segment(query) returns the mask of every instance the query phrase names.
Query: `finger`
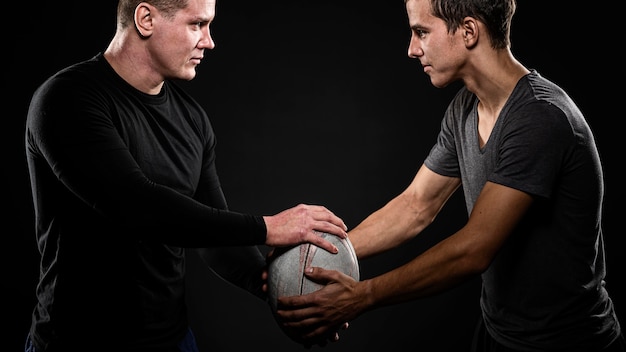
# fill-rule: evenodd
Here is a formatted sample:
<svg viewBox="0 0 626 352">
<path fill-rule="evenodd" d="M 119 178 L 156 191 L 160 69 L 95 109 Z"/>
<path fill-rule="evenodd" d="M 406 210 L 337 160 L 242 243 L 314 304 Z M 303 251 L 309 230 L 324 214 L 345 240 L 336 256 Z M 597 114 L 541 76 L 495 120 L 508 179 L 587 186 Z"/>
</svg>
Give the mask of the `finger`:
<svg viewBox="0 0 626 352">
<path fill-rule="evenodd" d="M 283 310 L 278 308 L 276 312 L 276 320 L 283 329 L 290 331 L 297 332 L 297 335 L 302 336 L 313 332 L 321 327 L 324 328 L 324 319 L 317 315 L 317 310 L 314 308 L 303 308 L 295 310 Z M 326 327 L 324 331 L 328 330 L 331 327 Z"/>
<path fill-rule="evenodd" d="M 344 231 L 347 231 L 348 228 L 344 221 L 327 208 L 323 206 L 314 205 L 310 208 L 314 215 L 314 219 L 320 221 L 331 224 L 335 226 Z"/>
<path fill-rule="evenodd" d="M 276 307 L 276 315 L 283 321 L 299 321 L 302 319 L 315 313 L 315 308 L 305 299 L 308 295 L 282 296 L 277 298 Z"/>
<path fill-rule="evenodd" d="M 315 315 L 316 309 L 301 308 L 295 311 L 286 311 L 279 309 L 277 310 L 278 320 L 280 325 L 283 330 L 288 331 L 290 336 L 297 340 L 320 345 L 320 341 L 329 341 L 333 342 L 339 340 L 339 329 L 347 329 L 348 322 L 333 326 L 329 326 L 327 320 L 320 316 Z"/>
<path fill-rule="evenodd" d="M 315 232 L 311 232 L 305 236 L 305 242 L 308 242 L 327 251 L 331 253 L 336 254 L 338 253 L 338 248 L 330 242 L 324 239 Z"/>
<path fill-rule="evenodd" d="M 348 234 L 344 228 L 336 225 L 327 221 L 323 221 L 317 220 L 314 225 L 314 230 L 313 234 L 319 235 L 318 231 L 319 232 L 326 233 L 337 236 L 341 238 L 347 238 Z"/>
<path fill-rule="evenodd" d="M 340 278 L 341 273 L 336 270 L 330 269 L 326 269 L 322 267 L 307 267 L 304 271 L 305 276 L 309 279 L 319 284 L 326 285 L 332 282 L 338 282 Z"/>
<path fill-rule="evenodd" d="M 326 342 L 330 336 L 329 333 L 329 327 L 322 325 L 318 326 L 320 327 L 314 328 L 313 328 L 302 334 L 302 338 L 305 340 L 319 341 L 323 341 Z"/>
<path fill-rule="evenodd" d="M 311 317 L 302 320 L 292 321 L 285 321 L 281 319 L 277 320 L 282 330 L 286 332 L 291 338 L 302 343 L 306 342 L 310 344 L 318 344 L 322 341 L 325 341 L 331 337 L 333 333 L 337 331 L 336 328 L 331 330 L 331 327 L 324 325 L 323 320 L 315 317 Z"/>
</svg>

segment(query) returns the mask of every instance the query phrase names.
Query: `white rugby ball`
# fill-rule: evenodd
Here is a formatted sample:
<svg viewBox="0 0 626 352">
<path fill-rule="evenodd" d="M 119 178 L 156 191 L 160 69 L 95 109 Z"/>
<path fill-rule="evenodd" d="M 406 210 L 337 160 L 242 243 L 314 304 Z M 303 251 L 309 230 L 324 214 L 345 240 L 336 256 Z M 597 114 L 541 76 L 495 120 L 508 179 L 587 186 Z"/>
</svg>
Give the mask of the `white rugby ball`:
<svg viewBox="0 0 626 352">
<path fill-rule="evenodd" d="M 277 297 L 300 295 L 314 292 L 323 286 L 307 278 L 304 274 L 304 270 L 309 267 L 321 267 L 339 271 L 350 276 L 358 281 L 360 276 L 358 261 L 353 246 L 348 238 L 343 239 L 331 234 L 319 232 L 319 235 L 335 245 L 338 249 L 338 253 L 334 254 L 329 252 L 322 248 L 309 243 L 302 244 L 292 247 L 276 248 L 274 257 L 268 266 L 268 293 L 269 303 L 273 312 L 276 312 Z"/>
</svg>

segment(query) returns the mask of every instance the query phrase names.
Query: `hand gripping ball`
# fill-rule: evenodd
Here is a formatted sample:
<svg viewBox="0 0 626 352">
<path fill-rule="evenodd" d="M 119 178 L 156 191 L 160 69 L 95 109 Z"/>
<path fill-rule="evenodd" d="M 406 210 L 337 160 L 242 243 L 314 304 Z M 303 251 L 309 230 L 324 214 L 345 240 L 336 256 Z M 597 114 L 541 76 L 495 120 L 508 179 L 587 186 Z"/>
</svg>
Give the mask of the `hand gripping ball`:
<svg viewBox="0 0 626 352">
<path fill-rule="evenodd" d="M 277 248 L 274 257 L 268 266 L 268 293 L 269 303 L 273 312 L 276 312 L 277 297 L 298 295 L 310 293 L 322 288 L 322 285 L 309 280 L 304 274 L 304 270 L 308 267 L 321 267 L 339 271 L 352 277 L 358 281 L 360 276 L 358 261 L 353 246 L 348 238 L 343 239 L 331 234 L 320 232 L 318 234 L 335 245 L 338 249 L 338 253 L 334 254 L 312 244 L 306 243 L 291 247 Z"/>
</svg>

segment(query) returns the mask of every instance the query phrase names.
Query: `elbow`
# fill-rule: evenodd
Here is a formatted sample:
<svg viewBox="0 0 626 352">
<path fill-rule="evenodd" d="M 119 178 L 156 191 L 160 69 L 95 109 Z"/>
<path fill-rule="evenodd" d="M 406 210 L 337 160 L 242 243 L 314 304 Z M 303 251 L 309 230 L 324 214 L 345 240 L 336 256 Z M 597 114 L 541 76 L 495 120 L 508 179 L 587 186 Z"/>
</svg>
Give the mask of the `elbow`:
<svg viewBox="0 0 626 352">
<path fill-rule="evenodd" d="M 493 259 L 493 256 L 483 249 L 478 246 L 474 246 L 474 247 L 464 252 L 464 266 L 469 274 L 474 274 L 479 275 L 485 272 L 490 266 Z"/>
<path fill-rule="evenodd" d="M 487 258 L 484 256 L 476 258 L 474 260 L 473 270 L 475 274 L 481 274 L 483 273 L 490 267 L 491 263 L 491 258 Z"/>
<path fill-rule="evenodd" d="M 464 241 L 458 241 L 454 246 L 456 249 L 456 255 L 462 271 L 469 275 L 479 275 L 486 271 L 490 266 L 494 256 L 491 251 L 484 247 L 474 241 L 462 240 Z M 461 239 L 457 237 L 456 240 Z"/>
</svg>

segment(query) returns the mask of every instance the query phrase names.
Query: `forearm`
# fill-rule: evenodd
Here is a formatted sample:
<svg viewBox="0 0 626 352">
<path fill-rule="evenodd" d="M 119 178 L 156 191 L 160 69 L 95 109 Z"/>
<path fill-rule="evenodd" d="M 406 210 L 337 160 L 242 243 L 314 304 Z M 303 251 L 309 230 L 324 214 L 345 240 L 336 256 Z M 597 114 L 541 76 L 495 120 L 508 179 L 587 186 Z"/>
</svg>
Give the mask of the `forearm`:
<svg viewBox="0 0 626 352">
<path fill-rule="evenodd" d="M 368 294 L 370 307 L 378 307 L 433 295 L 456 285 L 486 270 L 532 202 L 532 196 L 520 191 L 500 185 L 488 182 L 483 189 L 479 198 L 476 202 L 467 224 L 458 231 L 440 242 L 401 267 L 362 283 L 359 289 Z"/>
<path fill-rule="evenodd" d="M 357 286 L 363 297 L 367 297 L 365 311 L 380 307 L 409 301 L 434 295 L 455 286 L 480 273 L 486 268 L 483 262 L 477 258 L 477 252 L 471 248 L 471 243 L 458 233 L 442 241 L 411 261 L 393 270 L 379 276 L 359 282 Z"/>
<path fill-rule="evenodd" d="M 433 222 L 435 218 L 449 198 L 460 185 L 460 179 L 438 175 L 423 165 L 420 169 L 409 186 L 399 195 L 390 201 L 386 205 L 369 216 L 349 233 L 358 258 L 363 259 L 388 250 L 406 242 L 420 233 Z"/>
<path fill-rule="evenodd" d="M 411 201 L 406 194 L 402 194 L 392 200 L 383 207 L 370 215 L 366 218 L 356 227 L 349 232 L 350 239 L 354 247 L 358 258 L 361 260 L 389 250 L 413 238 L 432 222 L 433 215 L 428 212 L 417 207 Z"/>
<path fill-rule="evenodd" d="M 265 301 L 268 294 L 261 289 L 264 282 L 262 279 L 262 272 L 265 266 L 265 258 L 259 248 L 255 246 L 231 246 L 227 247 L 220 247 L 202 248 L 197 250 L 200 256 L 212 271 L 216 273 L 219 277 Z"/>
</svg>

